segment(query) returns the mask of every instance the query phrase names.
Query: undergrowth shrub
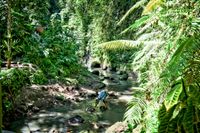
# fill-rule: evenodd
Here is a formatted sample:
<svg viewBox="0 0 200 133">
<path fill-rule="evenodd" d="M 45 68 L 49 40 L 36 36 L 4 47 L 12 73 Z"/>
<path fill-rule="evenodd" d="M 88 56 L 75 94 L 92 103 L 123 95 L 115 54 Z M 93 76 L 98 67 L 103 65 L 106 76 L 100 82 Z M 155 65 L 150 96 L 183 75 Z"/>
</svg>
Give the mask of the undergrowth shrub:
<svg viewBox="0 0 200 133">
<path fill-rule="evenodd" d="M 29 67 L 22 67 L 20 68 L 14 68 L 1 70 L 0 75 L 1 83 L 2 87 L 3 111 L 4 119 L 12 118 L 12 117 L 8 115 L 12 115 L 15 110 L 15 100 L 17 96 L 21 93 L 23 87 L 24 87 L 31 84 L 43 84 L 47 82 L 47 80 L 43 73 L 40 69 L 35 69 L 34 71 Z"/>
<path fill-rule="evenodd" d="M 15 97 L 19 94 L 22 87 L 30 83 L 29 77 L 29 73 L 28 70 L 15 68 L 10 68 L 12 69 L 3 70 L 1 71 L 0 76 L 2 80 L 1 83 L 2 83 L 3 93 L 2 98 L 3 96 L 3 113 L 5 114 L 7 112 L 11 111 L 14 107 Z"/>
</svg>

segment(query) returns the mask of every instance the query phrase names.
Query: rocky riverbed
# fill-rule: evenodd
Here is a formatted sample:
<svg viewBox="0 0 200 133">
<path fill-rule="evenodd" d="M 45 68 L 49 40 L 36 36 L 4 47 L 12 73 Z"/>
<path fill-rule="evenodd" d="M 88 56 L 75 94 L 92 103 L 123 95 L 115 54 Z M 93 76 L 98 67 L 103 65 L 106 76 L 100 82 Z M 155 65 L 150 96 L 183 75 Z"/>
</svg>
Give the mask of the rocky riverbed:
<svg viewBox="0 0 200 133">
<path fill-rule="evenodd" d="M 134 77 L 126 73 L 122 72 L 112 72 L 96 68 L 91 71 L 97 71 L 93 74 L 99 77 L 98 80 L 89 81 L 88 85 L 84 86 L 74 85 L 70 86 L 58 83 L 49 85 L 33 85 L 29 87 L 25 87 L 17 102 L 17 106 L 16 110 L 22 117 L 19 118 L 11 123 L 10 130 L 17 132 L 29 133 L 36 132 L 58 132 L 62 133 L 71 132 L 75 133 L 86 132 L 106 132 L 107 129 L 115 123 L 123 120 L 123 115 L 127 107 L 126 104 L 131 98 L 132 91 L 130 86 L 136 85 Z M 107 88 L 109 96 L 107 100 L 108 102 L 108 109 L 102 112 L 97 108 L 94 107 L 94 103 L 97 96 L 98 91 Z M 122 127 L 115 130 L 126 130 Z"/>
</svg>

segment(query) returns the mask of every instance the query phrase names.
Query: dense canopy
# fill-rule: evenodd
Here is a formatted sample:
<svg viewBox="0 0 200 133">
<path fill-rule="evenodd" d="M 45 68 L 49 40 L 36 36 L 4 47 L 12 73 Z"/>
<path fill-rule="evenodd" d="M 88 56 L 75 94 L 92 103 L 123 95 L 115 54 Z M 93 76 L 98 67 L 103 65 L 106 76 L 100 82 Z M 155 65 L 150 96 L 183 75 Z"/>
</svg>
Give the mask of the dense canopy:
<svg viewBox="0 0 200 133">
<path fill-rule="evenodd" d="M 17 132 L 55 132 L 119 132 L 132 133 L 140 132 L 155 133 L 181 133 L 183 132 L 196 133 L 200 132 L 200 18 L 200 0 L 33 0 L 0 0 L 0 121 L 0 132 L 7 130 Z M 101 90 L 105 90 L 108 96 L 102 100 L 97 98 Z"/>
</svg>

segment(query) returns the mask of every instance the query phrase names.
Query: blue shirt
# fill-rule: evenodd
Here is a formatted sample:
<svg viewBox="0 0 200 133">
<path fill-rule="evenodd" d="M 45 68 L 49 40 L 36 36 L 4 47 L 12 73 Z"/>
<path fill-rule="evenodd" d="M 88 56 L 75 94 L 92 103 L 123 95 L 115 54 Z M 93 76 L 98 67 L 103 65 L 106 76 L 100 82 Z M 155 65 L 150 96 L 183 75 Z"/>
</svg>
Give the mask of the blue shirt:
<svg viewBox="0 0 200 133">
<path fill-rule="evenodd" d="M 98 96 L 98 100 L 105 100 L 107 96 L 107 92 L 105 90 L 101 90 L 103 91 L 100 91 Z"/>
</svg>

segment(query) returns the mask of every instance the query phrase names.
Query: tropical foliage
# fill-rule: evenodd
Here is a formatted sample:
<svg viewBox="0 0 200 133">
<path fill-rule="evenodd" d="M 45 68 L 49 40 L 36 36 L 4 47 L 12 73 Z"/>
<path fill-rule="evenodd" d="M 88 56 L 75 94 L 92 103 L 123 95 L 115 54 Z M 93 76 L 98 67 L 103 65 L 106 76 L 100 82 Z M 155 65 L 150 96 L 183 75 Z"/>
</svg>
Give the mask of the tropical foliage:
<svg viewBox="0 0 200 133">
<path fill-rule="evenodd" d="M 112 1 L 101 1 L 97 0 L 93 1 L 87 0 L 61 0 L 57 1 L 51 0 L 42 0 L 30 1 L 26 0 L 22 1 L 2 0 L 0 2 L 0 47 L 1 65 L 3 69 L 0 73 L 2 81 L 3 93 L 3 105 L 4 113 L 13 110 L 15 97 L 20 93 L 21 88 L 27 84 L 39 84 L 50 83 L 53 81 L 64 81 L 68 80 L 68 77 L 79 78 L 85 69 L 83 69 L 80 63 L 87 62 L 88 56 L 91 56 L 93 52 L 93 46 L 101 42 L 108 41 L 117 38 L 122 35 L 118 35 L 125 26 L 131 22 L 130 20 L 137 18 L 138 15 L 132 17 L 122 25 L 119 27 L 115 24 L 122 16 L 128 8 L 130 8 L 132 2 L 124 0 Z M 21 82 L 17 83 L 14 81 L 22 78 L 29 79 L 27 80 L 20 80 Z M 30 69 L 25 71 L 24 67 Z M 8 70 L 4 67 L 7 66 Z"/>
<path fill-rule="evenodd" d="M 5 0 L 0 0 L 0 65 L 0 84 L 0 96 L 3 95 L 3 115 L 8 114 L 13 111 L 15 101 L 15 97 L 19 94 L 22 87 L 28 84 L 40 84 L 51 83 L 52 81 L 61 81 L 66 82 L 69 77 L 80 78 L 85 70 L 83 66 L 87 66 L 90 59 L 98 58 L 102 64 L 108 67 L 129 72 L 131 71 L 138 74 L 139 87 L 133 87 L 133 97 L 129 104 L 124 118 L 128 123 L 131 132 L 178 132 L 200 132 L 200 76 L 200 32 L 200 2 L 197 0 L 136 0 L 129 1 L 125 0 L 57 0 L 37 0 L 33 1 L 25 0 L 21 1 Z M 1 117 L 0 119 L 0 128 L 1 126 Z"/>
<path fill-rule="evenodd" d="M 128 30 L 137 29 L 135 40 L 148 41 L 156 40 L 161 43 L 155 43 L 151 45 L 144 44 L 140 51 L 137 52 L 133 62 L 133 69 L 139 72 L 140 87 L 141 87 L 145 90 L 142 96 L 134 98 L 130 103 L 131 105 L 126 114 L 127 120 L 133 119 L 131 123 L 137 124 L 141 131 L 152 132 L 199 132 L 199 90 L 200 89 L 199 85 L 200 79 L 196 76 L 199 75 L 199 53 L 200 49 L 199 44 L 200 43 L 199 36 L 199 8 L 199 1 L 179 1 L 175 0 L 169 1 L 162 1 L 151 0 L 144 9 L 143 16 L 132 25 Z M 146 108 L 144 108 L 143 103 L 147 104 Z"/>
</svg>

